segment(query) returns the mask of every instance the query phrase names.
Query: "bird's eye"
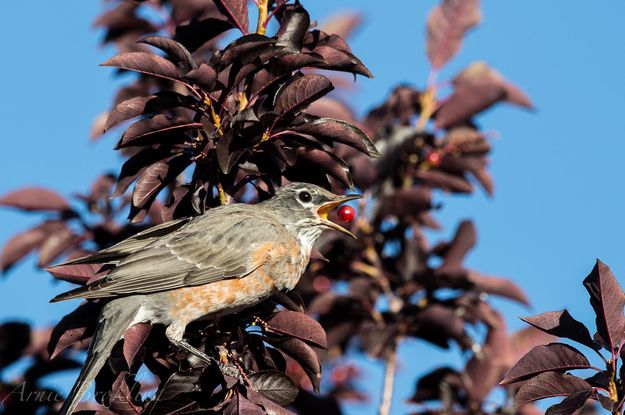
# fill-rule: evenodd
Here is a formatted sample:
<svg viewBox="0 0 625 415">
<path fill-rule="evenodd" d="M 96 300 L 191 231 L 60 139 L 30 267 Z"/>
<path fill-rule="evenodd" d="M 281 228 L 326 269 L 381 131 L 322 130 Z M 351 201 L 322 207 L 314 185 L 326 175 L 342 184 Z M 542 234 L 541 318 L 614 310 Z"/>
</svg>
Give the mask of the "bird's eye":
<svg viewBox="0 0 625 415">
<path fill-rule="evenodd" d="M 303 191 L 298 194 L 298 196 L 299 200 L 305 203 L 311 202 L 312 200 L 312 196 L 310 192 L 306 191 Z"/>
</svg>

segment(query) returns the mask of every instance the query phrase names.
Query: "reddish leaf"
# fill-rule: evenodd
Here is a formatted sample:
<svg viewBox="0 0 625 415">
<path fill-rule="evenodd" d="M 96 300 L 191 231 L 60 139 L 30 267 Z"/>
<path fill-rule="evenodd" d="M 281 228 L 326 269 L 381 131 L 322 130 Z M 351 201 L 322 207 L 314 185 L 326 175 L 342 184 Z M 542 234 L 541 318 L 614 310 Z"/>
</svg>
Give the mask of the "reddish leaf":
<svg viewBox="0 0 625 415">
<path fill-rule="evenodd" d="M 162 114 L 158 114 L 152 118 L 137 121 L 128 128 L 115 148 L 117 149 L 128 146 L 139 145 L 143 144 L 137 141 L 138 139 L 155 134 L 170 132 L 174 130 L 187 129 L 202 128 L 202 123 L 193 122 L 183 119 L 172 119 Z"/>
<path fill-rule="evenodd" d="M 185 77 L 187 79 L 191 82 L 199 86 L 206 91 L 212 91 L 215 85 L 217 79 L 217 75 L 214 69 L 207 65 L 203 63 L 198 68 L 191 71 L 186 74 Z"/>
<path fill-rule="evenodd" d="M 535 346 L 532 350 L 519 360 L 513 368 L 509 372 L 506 377 L 501 383 L 506 384 L 517 382 L 537 375 L 544 372 L 557 371 L 563 371 L 575 369 L 583 369 L 592 368 L 586 357 L 576 349 L 571 346 L 560 343 L 552 343 L 548 345 Z"/>
<path fill-rule="evenodd" d="M 112 197 L 118 197 L 125 193 L 130 185 L 140 174 L 144 172 L 147 167 L 168 157 L 168 154 L 161 150 L 149 147 L 138 152 L 129 158 L 122 166 Z"/>
<path fill-rule="evenodd" d="M 217 0 L 215 3 L 223 9 L 231 22 L 244 34 L 248 33 L 249 18 L 248 15 L 248 0 Z"/>
<path fill-rule="evenodd" d="M 32 332 L 30 326 L 27 324 L 19 322 L 6 322 L 0 325 L 0 348 L 0 368 L 3 368 L 17 360 L 25 353 L 32 340 Z"/>
<path fill-rule="evenodd" d="M 516 409 L 523 405 L 533 401 L 560 396 L 568 396 L 579 392 L 592 391 L 591 386 L 584 380 L 575 376 L 553 372 L 545 372 L 531 379 L 522 385 L 515 396 L 514 403 L 514 408 Z"/>
<path fill-rule="evenodd" d="M 267 322 L 267 327 L 272 330 L 279 333 L 298 338 L 316 345 L 323 348 L 327 348 L 326 333 L 322 326 L 315 320 L 303 313 L 287 310 L 274 314 Z"/>
<path fill-rule="evenodd" d="M 192 70 L 197 68 L 197 64 L 189 51 L 180 43 L 170 38 L 159 36 L 149 36 L 140 40 L 139 42 L 153 46 L 167 53 L 168 59 L 174 63 L 179 69 L 181 74 L 183 75 Z"/>
<path fill-rule="evenodd" d="M 453 83 L 455 88 L 454 92 L 441 106 L 435 114 L 437 128 L 447 128 L 467 120 L 496 103 L 502 100 L 512 99 L 516 102 L 521 103 L 525 100 L 529 102 L 525 96 L 519 97 L 520 90 L 508 82 L 496 71 L 483 62 L 474 62 L 454 78 Z"/>
<path fill-rule="evenodd" d="M 427 21 L 427 55 L 433 67 L 437 69 L 443 66 L 457 53 L 461 46 L 463 38 L 466 32 L 480 22 L 481 18 L 479 7 L 479 0 L 443 0 L 441 4 L 435 7 L 430 14 Z"/>
<path fill-rule="evenodd" d="M 298 389 L 291 379 L 281 372 L 267 370 L 265 371 L 261 371 L 248 375 L 249 382 L 254 391 L 258 392 L 280 405 L 285 406 L 291 404 L 298 394 Z"/>
<path fill-rule="evenodd" d="M 284 86 L 277 94 L 274 109 L 278 113 L 285 114 L 304 109 L 311 103 L 325 95 L 333 89 L 331 81 L 324 76 L 315 74 L 305 75 Z"/>
<path fill-rule="evenodd" d="M 62 254 L 73 248 L 82 241 L 84 240 L 84 236 L 74 234 L 69 228 L 63 228 L 49 235 L 41 244 L 39 258 L 36 266 L 43 267 L 48 265 L 56 259 Z"/>
<path fill-rule="evenodd" d="M 314 136 L 322 140 L 327 140 L 342 143 L 351 146 L 372 157 L 379 157 L 381 155 L 369 137 L 361 130 L 355 126 L 347 122 L 341 120 L 330 118 L 320 118 L 308 122 L 293 129 L 294 131 Z"/>
<path fill-rule="evenodd" d="M 467 278 L 473 283 L 476 290 L 487 293 L 502 296 L 519 302 L 525 305 L 529 305 L 529 301 L 523 290 L 513 281 L 508 279 L 485 275 L 470 271 Z"/>
<path fill-rule="evenodd" d="M 105 131 L 117 125 L 122 122 L 143 114 L 146 103 L 155 96 L 137 96 L 121 102 L 114 108 L 108 116 L 104 129 Z"/>
<path fill-rule="evenodd" d="M 539 330 L 533 327 L 527 327 L 511 334 L 508 341 L 509 349 L 508 355 L 506 357 L 506 367 L 509 369 L 522 357 L 530 351 L 534 347 L 557 341 L 559 339 L 552 335 Z"/>
<path fill-rule="evenodd" d="M 349 171 L 349 169 L 345 162 L 337 156 L 324 150 L 305 148 L 298 148 L 296 151 L 298 163 L 295 167 L 309 168 L 313 168 L 324 172 L 337 179 L 352 189 L 353 183 Z M 299 166 L 302 161 L 303 166 Z"/>
<path fill-rule="evenodd" d="M 182 155 L 164 161 L 160 161 L 149 166 L 140 176 L 134 187 L 132 197 L 133 207 L 142 208 L 163 188 L 183 171 L 187 167 L 190 162 L 186 156 Z"/>
<path fill-rule="evenodd" d="M 467 388 L 471 401 L 480 402 L 487 396 L 500 380 L 505 369 L 505 357 L 507 346 L 507 339 L 504 321 L 500 314 L 495 312 L 496 324 L 490 328 L 484 345 L 480 353 L 474 354 L 465 367 L 465 373 L 468 379 Z"/>
<path fill-rule="evenodd" d="M 125 331 L 123 336 L 124 340 L 123 345 L 123 354 L 129 369 L 131 368 L 136 355 L 150 333 L 152 327 L 150 323 L 139 323 L 132 326 Z"/>
<path fill-rule="evenodd" d="M 468 251 L 473 248 L 476 243 L 477 233 L 474 225 L 472 221 L 466 220 L 460 223 L 452 240 L 449 244 L 449 246 L 444 256 L 444 262 L 442 268 L 450 267 L 451 268 L 456 267 L 461 265 Z"/>
<path fill-rule="evenodd" d="M 102 271 L 102 264 L 74 264 L 70 265 L 63 265 L 54 267 L 46 268 L 47 271 L 56 278 L 59 279 L 75 283 L 82 284 L 95 277 L 103 275 L 106 271 Z"/>
<path fill-rule="evenodd" d="M 455 193 L 473 193 L 473 186 L 464 177 L 435 170 L 418 170 L 415 174 L 416 177 L 420 179 L 426 184 L 433 187 L 440 188 L 443 190 Z"/>
<path fill-rule="evenodd" d="M 237 391 L 229 402 L 224 408 L 223 413 L 225 415 L 244 415 L 248 414 L 253 415 L 265 415 L 266 413 L 261 407 L 253 403 L 249 400 L 243 396 Z"/>
<path fill-rule="evenodd" d="M 142 73 L 175 81 L 177 81 L 180 75 L 175 65 L 170 61 L 164 58 L 154 54 L 143 52 L 128 52 L 113 57 L 101 64 L 101 66 L 119 67 L 119 68 Z"/>
<path fill-rule="evenodd" d="M 609 347 L 610 351 L 615 349 L 622 345 L 625 337 L 625 317 L 624 313 L 625 301 L 625 294 L 609 268 L 609 267 L 599 260 L 597 260 L 596 264 L 590 274 L 585 278 L 583 283 L 590 295 L 590 302 L 596 314 L 596 323 L 598 334 Z"/>
<path fill-rule="evenodd" d="M 298 57 L 303 46 L 304 40 L 310 26 L 310 17 L 307 11 L 298 3 L 287 6 L 282 10 L 280 22 L 280 27 L 278 31 L 278 44 L 286 49 L 290 53 Z"/>
<path fill-rule="evenodd" d="M 567 310 L 552 312 L 546 312 L 535 316 L 527 317 L 521 317 L 522 320 L 535 327 L 545 332 L 555 336 L 568 338 L 587 346 L 593 349 L 597 350 L 601 347 L 597 343 L 593 341 L 586 326 L 572 317 Z"/>
<path fill-rule="evenodd" d="M 578 392 L 577 392 L 570 395 L 558 404 L 553 405 L 546 410 L 545 415 L 571 415 L 575 413 L 579 409 L 583 407 L 592 394 L 592 390 L 583 390 Z"/>
<path fill-rule="evenodd" d="M 42 244 L 45 239 L 52 233 L 57 232 L 65 228 L 65 223 L 58 221 L 47 221 L 40 225 L 18 234 L 14 236 L 7 242 L 3 248 L 0 260 L 0 269 L 5 272 L 12 267 L 15 263 L 27 255 Z"/>
<path fill-rule="evenodd" d="M 61 319 L 52 332 L 48 346 L 48 352 L 51 359 L 57 355 L 62 351 L 80 341 L 83 341 L 91 337 L 95 329 L 102 304 L 91 302 L 87 302 L 82 304 L 72 312 Z"/>
<path fill-rule="evenodd" d="M 341 12 L 341 13 L 333 15 L 321 25 L 321 30 L 324 32 L 330 34 L 335 34 L 346 40 L 358 27 L 362 22 L 362 16 L 360 13 L 346 12 Z"/>
<path fill-rule="evenodd" d="M 70 209 L 68 202 L 62 196 L 55 192 L 41 187 L 26 187 L 0 197 L 0 205 L 7 206 L 30 211 L 61 211 Z"/>
<path fill-rule="evenodd" d="M 114 413 L 118 415 L 135 415 L 141 413 L 140 400 L 140 396 L 139 394 L 141 385 L 134 380 L 134 377 L 126 372 L 123 372 L 119 374 L 111 387 L 110 394 L 103 398 L 106 406 Z"/>
<path fill-rule="evenodd" d="M 282 351 L 299 363 L 310 379 L 311 382 L 315 391 L 319 392 L 322 373 L 322 367 L 318 355 L 310 346 L 300 339 L 291 337 L 292 338 L 280 339 L 271 337 L 266 339 L 266 341 Z"/>
</svg>

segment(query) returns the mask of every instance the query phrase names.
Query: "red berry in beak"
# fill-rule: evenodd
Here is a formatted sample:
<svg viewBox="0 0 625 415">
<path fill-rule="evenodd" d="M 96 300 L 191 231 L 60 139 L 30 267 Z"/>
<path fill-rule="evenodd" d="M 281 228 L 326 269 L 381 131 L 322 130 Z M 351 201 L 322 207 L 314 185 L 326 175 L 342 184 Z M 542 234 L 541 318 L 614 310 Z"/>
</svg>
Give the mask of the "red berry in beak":
<svg viewBox="0 0 625 415">
<path fill-rule="evenodd" d="M 342 205 L 338 210 L 337 214 L 339 219 L 344 222 L 348 223 L 352 221 L 355 217 L 356 215 L 355 211 L 351 206 L 347 205 Z"/>
</svg>

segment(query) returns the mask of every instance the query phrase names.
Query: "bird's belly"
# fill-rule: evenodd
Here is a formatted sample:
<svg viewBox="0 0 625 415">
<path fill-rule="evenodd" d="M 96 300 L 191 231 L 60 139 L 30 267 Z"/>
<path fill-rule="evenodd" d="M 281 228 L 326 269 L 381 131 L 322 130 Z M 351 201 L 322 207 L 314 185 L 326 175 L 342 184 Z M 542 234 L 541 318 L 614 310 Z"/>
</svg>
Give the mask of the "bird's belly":
<svg viewBox="0 0 625 415">
<path fill-rule="evenodd" d="M 202 317 L 229 314 L 254 305 L 265 299 L 274 293 L 276 289 L 273 279 L 259 269 L 242 278 L 235 278 L 223 280 L 200 286 L 187 287 L 171 291 L 166 294 L 170 297 L 170 314 L 173 320 L 193 321 Z"/>
</svg>

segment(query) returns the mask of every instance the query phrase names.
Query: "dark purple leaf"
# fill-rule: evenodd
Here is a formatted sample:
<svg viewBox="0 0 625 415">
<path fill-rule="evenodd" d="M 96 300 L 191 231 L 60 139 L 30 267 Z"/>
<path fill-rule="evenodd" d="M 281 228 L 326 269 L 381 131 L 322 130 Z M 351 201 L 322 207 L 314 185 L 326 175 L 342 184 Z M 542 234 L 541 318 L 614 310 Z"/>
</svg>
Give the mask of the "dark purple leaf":
<svg viewBox="0 0 625 415">
<path fill-rule="evenodd" d="M 504 278 L 485 275 L 470 271 L 468 274 L 468 279 L 474 286 L 475 290 L 486 293 L 500 296 L 515 300 L 525 305 L 529 305 L 529 300 L 524 292 L 514 281 Z"/>
<path fill-rule="evenodd" d="M 125 193 L 130 185 L 147 167 L 168 157 L 168 154 L 161 150 L 149 147 L 138 152 L 129 158 L 122 166 L 112 197 L 118 197 Z"/>
<path fill-rule="evenodd" d="M 570 395 L 559 403 L 551 406 L 546 410 L 545 415 L 570 415 L 574 414 L 577 410 L 583 407 L 586 402 L 591 396 L 592 390 L 584 390 L 577 392 Z"/>
<path fill-rule="evenodd" d="M 138 323 L 125 330 L 123 337 L 124 338 L 123 345 L 123 354 L 129 369 L 131 368 L 135 357 L 150 333 L 152 327 L 150 323 Z"/>
<path fill-rule="evenodd" d="M 373 75 L 367 67 L 354 55 L 346 50 L 342 50 L 329 46 L 317 46 L 313 51 L 324 59 L 321 63 L 310 65 L 318 68 L 339 71 L 349 72 L 362 75 L 373 79 Z"/>
<path fill-rule="evenodd" d="M 303 313 L 289 310 L 285 310 L 277 313 L 267 320 L 267 324 L 268 328 L 276 332 L 301 339 L 323 348 L 327 348 L 326 333 L 322 326 L 315 320 Z"/>
<path fill-rule="evenodd" d="M 568 338 L 598 351 L 600 347 L 597 343 L 593 341 L 586 326 L 572 317 L 567 310 L 553 312 L 546 312 L 535 316 L 525 317 L 521 317 L 522 320 L 535 327 L 545 332 L 555 336 Z"/>
<path fill-rule="evenodd" d="M 193 122 L 183 119 L 172 119 L 162 114 L 158 114 L 152 118 L 138 121 L 131 125 L 126 131 L 117 145 L 116 149 L 129 146 L 143 145 L 143 141 L 138 141 L 138 139 L 152 135 L 170 132 L 176 130 L 198 129 L 202 127 L 202 123 Z"/>
<path fill-rule="evenodd" d="M 101 272 L 102 266 L 101 264 L 73 264 L 71 265 L 63 265 L 54 267 L 46 268 L 47 271 L 56 278 L 59 279 L 75 283 L 83 284 L 95 277 Z M 101 275 L 106 272 L 103 270 Z"/>
<path fill-rule="evenodd" d="M 515 396 L 514 403 L 514 408 L 517 409 L 521 406 L 530 402 L 542 399 L 563 396 L 567 396 L 584 391 L 592 391 L 591 387 L 587 382 L 582 379 L 572 375 L 555 372 L 545 372 L 529 380 L 522 385 Z"/>
<path fill-rule="evenodd" d="M 20 358 L 25 350 L 31 342 L 31 329 L 29 325 L 19 322 L 7 322 L 0 325 L 0 368 L 3 368 Z"/>
<path fill-rule="evenodd" d="M 142 73 L 175 81 L 179 78 L 180 75 L 175 65 L 170 61 L 164 58 L 154 54 L 143 52 L 131 52 L 118 55 L 102 63 L 101 66 L 110 66 Z"/>
<path fill-rule="evenodd" d="M 123 372 L 118 375 L 111 388 L 109 395 L 103 398 L 106 406 L 114 413 L 118 415 L 135 415 L 141 412 L 140 401 L 140 384 L 134 381 L 134 377 L 126 372 Z"/>
<path fill-rule="evenodd" d="M 266 413 L 261 407 L 253 403 L 237 391 L 232 398 L 228 404 L 224 407 L 223 414 L 226 415 L 244 415 L 248 414 L 253 415 L 265 415 Z"/>
<path fill-rule="evenodd" d="M 441 394 L 445 387 L 450 387 L 456 394 L 458 390 L 463 387 L 460 373 L 453 369 L 448 367 L 442 367 L 434 370 L 419 378 L 417 382 L 415 392 L 410 399 L 410 402 L 417 403 L 436 400 L 441 400 Z"/>
<path fill-rule="evenodd" d="M 61 319 L 52 332 L 48 346 L 48 353 L 52 359 L 62 351 L 78 342 L 83 341 L 91 337 L 95 329 L 102 304 L 87 302 L 82 304 L 73 311 Z"/>
<path fill-rule="evenodd" d="M 280 405 L 286 406 L 293 402 L 293 400 L 297 397 L 298 389 L 291 379 L 283 373 L 276 371 L 260 371 L 247 376 L 253 390 L 265 396 Z"/>
<path fill-rule="evenodd" d="M 597 260 L 596 265 L 588 276 L 584 279 L 583 283 L 590 296 L 590 302 L 596 314 L 596 323 L 598 334 L 611 351 L 616 349 L 622 344 L 625 337 L 625 317 L 624 313 L 625 301 L 625 294 L 609 268 L 609 267 L 599 260 Z"/>
<path fill-rule="evenodd" d="M 460 223 L 452 240 L 449 244 L 443 259 L 444 259 L 443 267 L 448 267 L 453 268 L 461 265 L 466 255 L 474 246 L 476 244 L 477 234 L 475 227 L 472 221 L 466 220 Z"/>
<path fill-rule="evenodd" d="M 310 379 L 315 391 L 319 392 L 322 373 L 322 367 L 317 353 L 307 344 L 303 341 L 297 338 L 289 338 L 283 339 L 272 337 L 268 337 L 266 341 L 282 351 L 296 361 L 304 370 Z"/>
<path fill-rule="evenodd" d="M 39 247 L 50 234 L 54 233 L 66 228 L 65 223 L 58 221 L 48 221 L 40 225 L 18 234 L 14 236 L 4 245 L 0 259 L 0 269 L 5 272 L 12 267 L 15 263 L 23 258 L 35 249 Z"/>
<path fill-rule="evenodd" d="M 180 43 L 170 38 L 159 36 L 149 36 L 140 40 L 139 42 L 153 46 L 165 52 L 169 60 L 175 64 L 179 70 L 181 75 L 183 75 L 192 70 L 197 68 L 197 64 L 189 51 Z"/>
<path fill-rule="evenodd" d="M 307 11 L 298 3 L 297 4 L 285 6 L 282 11 L 281 16 L 281 26 L 278 33 L 278 44 L 284 47 L 291 53 L 299 53 L 301 50 L 304 42 L 304 38 L 310 26 L 310 17 Z"/>
<path fill-rule="evenodd" d="M 224 13 L 229 19 L 244 35 L 248 33 L 249 18 L 248 15 L 248 0 L 216 0 L 215 4 L 221 8 Z"/>
<path fill-rule="evenodd" d="M 306 123 L 293 129 L 294 131 L 310 135 L 320 139 L 342 143 L 351 146 L 372 157 L 380 157 L 380 153 L 367 135 L 361 130 L 355 126 L 347 122 L 341 120 L 330 118 L 320 118 Z"/>
<path fill-rule="evenodd" d="M 493 323 L 489 329 L 485 342 L 480 353 L 475 353 L 466 365 L 464 370 L 466 377 L 466 388 L 471 400 L 475 402 L 482 402 L 486 397 L 498 383 L 503 375 L 505 368 L 505 357 L 508 341 L 503 317 L 498 313 L 494 311 Z"/>
<path fill-rule="evenodd" d="M 259 393 L 248 387 L 246 391 L 247 398 L 252 402 L 262 407 L 265 411 L 265 413 L 275 415 L 295 415 L 295 413 L 283 407 Z"/>
<path fill-rule="evenodd" d="M 438 69 L 445 65 L 459 50 L 465 33 L 474 26 L 478 24 L 481 18 L 479 7 L 479 0 L 443 0 L 441 4 L 437 5 L 432 11 L 427 20 L 427 55 L 433 67 Z"/>
<path fill-rule="evenodd" d="M 149 100 L 154 98 L 154 96 L 137 96 L 124 101 L 118 104 L 109 114 L 103 131 L 105 131 L 117 125 L 122 122 L 138 116 L 144 113 L 145 105 Z"/>
<path fill-rule="evenodd" d="M 159 193 L 158 192 L 174 179 L 189 165 L 190 161 L 185 155 L 173 157 L 173 158 L 155 163 L 149 166 L 139 177 L 134 187 L 132 197 L 133 207 L 142 208 Z"/>
<path fill-rule="evenodd" d="M 26 187 L 0 197 L 0 205 L 7 206 L 30 211 L 61 211 L 70 209 L 68 202 L 62 196 L 55 192 L 41 187 Z"/>
<path fill-rule="evenodd" d="M 191 82 L 199 86 L 204 90 L 209 92 L 213 90 L 215 83 L 217 79 L 217 75 L 214 69 L 207 65 L 203 63 L 196 69 L 194 69 L 186 74 L 185 78 Z"/>
<path fill-rule="evenodd" d="M 299 148 L 296 150 L 297 158 L 297 162 L 296 167 L 305 169 L 312 168 L 316 171 L 322 171 L 337 179 L 350 188 L 352 188 L 353 184 L 348 167 L 342 159 L 333 154 L 319 149 Z"/>
<path fill-rule="evenodd" d="M 27 369 L 23 376 L 26 381 L 35 382 L 41 378 L 49 374 L 61 371 L 81 368 L 82 364 L 72 359 L 58 357 L 50 361 L 46 360 L 36 360 L 35 364 Z"/>
<path fill-rule="evenodd" d="M 285 114 L 297 111 L 302 110 L 312 102 L 320 98 L 325 95 L 333 89 L 332 82 L 324 76 L 315 74 L 305 75 L 284 86 L 278 93 L 276 97 L 274 110 L 278 113 Z"/>
<path fill-rule="evenodd" d="M 473 186 L 464 177 L 435 170 L 418 170 L 414 175 L 421 180 L 427 185 L 454 193 L 473 193 Z"/>
<path fill-rule="evenodd" d="M 50 264 L 61 255 L 77 245 L 84 240 L 83 236 L 74 234 L 69 228 L 62 228 L 55 232 L 50 234 L 42 243 L 40 247 L 39 259 L 36 266 L 43 267 Z"/>
<path fill-rule="evenodd" d="M 205 43 L 214 39 L 221 34 L 233 27 L 231 23 L 221 19 L 211 18 L 207 18 L 202 20 L 196 20 L 194 19 L 183 25 L 176 26 L 174 40 L 184 45 L 190 52 L 194 52 L 205 44 Z"/>
<path fill-rule="evenodd" d="M 536 346 L 532 350 L 519 360 L 509 372 L 506 377 L 501 383 L 505 384 L 517 382 L 537 375 L 544 372 L 555 371 L 565 371 L 575 369 L 587 369 L 592 367 L 586 357 L 576 349 L 571 346 L 560 343 L 552 343 L 547 345 Z"/>
<path fill-rule="evenodd" d="M 244 65 L 251 63 L 262 56 L 268 53 L 273 54 L 276 50 L 276 40 L 267 37 L 263 35 L 255 34 L 249 34 L 241 37 L 230 43 L 226 48 L 221 55 L 217 54 L 211 59 L 211 63 L 218 61 L 216 68 L 219 72 L 234 62 Z M 232 77 L 235 71 L 231 69 L 229 76 Z"/>
</svg>

